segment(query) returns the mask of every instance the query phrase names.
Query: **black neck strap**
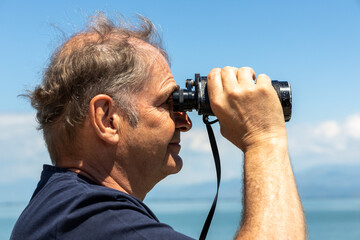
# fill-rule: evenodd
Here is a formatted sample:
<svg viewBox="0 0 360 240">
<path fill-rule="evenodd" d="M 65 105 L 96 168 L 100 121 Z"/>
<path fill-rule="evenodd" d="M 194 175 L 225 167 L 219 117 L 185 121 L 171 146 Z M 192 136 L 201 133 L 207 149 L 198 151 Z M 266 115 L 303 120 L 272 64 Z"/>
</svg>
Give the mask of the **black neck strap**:
<svg viewBox="0 0 360 240">
<path fill-rule="evenodd" d="M 204 115 L 203 117 L 203 121 L 206 125 L 207 130 L 210 142 L 213 155 L 216 168 L 217 180 L 217 188 L 215 197 L 213 201 L 213 203 L 209 212 L 206 220 L 203 227 L 199 240 L 205 240 L 214 214 L 217 202 L 219 189 L 221 178 L 221 170 L 220 159 L 218 150 L 214 134 L 212 129 L 211 124 L 216 123 L 218 120 L 213 121 L 209 122 L 208 120 L 208 116 Z"/>
</svg>

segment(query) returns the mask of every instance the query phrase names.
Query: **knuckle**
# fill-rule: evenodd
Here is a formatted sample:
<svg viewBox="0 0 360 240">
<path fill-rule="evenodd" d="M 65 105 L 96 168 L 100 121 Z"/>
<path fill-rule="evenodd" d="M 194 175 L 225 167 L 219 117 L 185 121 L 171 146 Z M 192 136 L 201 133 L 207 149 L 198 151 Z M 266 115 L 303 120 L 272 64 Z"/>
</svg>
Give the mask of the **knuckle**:
<svg viewBox="0 0 360 240">
<path fill-rule="evenodd" d="M 221 69 L 219 68 L 213 68 L 210 73 L 217 73 L 221 71 Z"/>
<path fill-rule="evenodd" d="M 239 68 L 239 70 L 244 71 L 255 71 L 250 67 L 247 66 Z"/>
<path fill-rule="evenodd" d="M 251 73 L 251 74 L 255 71 L 250 67 L 242 67 L 238 69 L 238 72 L 243 73 Z"/>
<path fill-rule="evenodd" d="M 269 76 L 265 74 L 261 73 L 263 74 L 259 74 L 258 77 L 258 79 L 265 80 L 271 81 L 269 80 L 271 80 Z"/>
<path fill-rule="evenodd" d="M 263 95 L 267 95 L 269 91 L 269 89 L 266 85 L 262 85 L 257 87 L 257 92 L 258 90 L 259 94 Z"/>
<path fill-rule="evenodd" d="M 239 77 L 244 78 L 249 78 L 251 77 L 254 81 L 256 77 L 255 71 L 252 68 L 248 67 L 242 67 L 237 70 L 237 75 L 239 79 Z"/>
<path fill-rule="evenodd" d="M 232 67 L 228 66 L 224 67 L 221 69 L 221 74 L 224 75 L 225 75 L 231 72 L 232 71 Z"/>
<path fill-rule="evenodd" d="M 210 103 L 212 108 L 217 109 L 221 108 L 222 104 L 222 101 L 218 98 L 214 97 L 216 98 L 211 99 L 211 102 Z"/>
<path fill-rule="evenodd" d="M 236 88 L 229 90 L 228 95 L 230 98 L 238 98 L 241 94 L 242 91 L 237 88 Z"/>
<path fill-rule="evenodd" d="M 222 74 L 232 72 L 234 71 L 234 67 L 227 66 L 223 68 L 222 68 L 221 72 Z"/>
<path fill-rule="evenodd" d="M 221 69 L 219 68 L 213 68 L 208 75 L 208 77 L 212 78 L 213 77 L 221 72 Z"/>
<path fill-rule="evenodd" d="M 274 89 L 271 84 L 264 84 L 256 86 L 256 96 L 267 99 L 276 93 Z"/>
</svg>

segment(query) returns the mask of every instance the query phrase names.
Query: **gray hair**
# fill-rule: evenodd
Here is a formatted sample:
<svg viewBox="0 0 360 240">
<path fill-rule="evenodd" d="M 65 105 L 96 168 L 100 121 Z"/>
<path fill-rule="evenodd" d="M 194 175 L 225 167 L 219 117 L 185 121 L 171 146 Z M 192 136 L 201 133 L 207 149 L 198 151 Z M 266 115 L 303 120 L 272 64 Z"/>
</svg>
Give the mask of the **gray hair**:
<svg viewBox="0 0 360 240">
<path fill-rule="evenodd" d="M 139 17 L 141 24 L 138 28 L 120 20 L 117 26 L 100 12 L 92 17 L 86 29 L 74 35 L 54 52 L 44 73 L 42 83 L 27 95 L 30 99 L 32 105 L 37 111 L 38 128 L 43 131 L 44 139 L 47 145 L 49 153 L 53 163 L 57 161 L 60 147 L 69 148 L 75 140 L 77 127 L 81 125 L 88 114 L 88 106 L 92 98 L 98 94 L 106 94 L 113 98 L 117 104 L 117 107 L 127 115 L 130 125 L 135 127 L 138 120 L 137 110 L 134 104 L 132 96 L 137 92 L 141 90 L 145 80 L 149 77 L 150 71 L 149 56 L 148 52 L 138 46 L 139 41 L 150 44 L 160 51 L 169 63 L 168 56 L 161 46 L 161 40 L 154 26 L 148 18 Z"/>
</svg>

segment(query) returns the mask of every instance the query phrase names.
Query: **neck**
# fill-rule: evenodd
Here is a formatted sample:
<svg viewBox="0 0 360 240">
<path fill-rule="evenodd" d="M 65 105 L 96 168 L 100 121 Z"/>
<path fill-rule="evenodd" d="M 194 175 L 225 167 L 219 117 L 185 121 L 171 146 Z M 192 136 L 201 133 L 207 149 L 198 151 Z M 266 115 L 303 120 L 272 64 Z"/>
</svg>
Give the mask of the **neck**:
<svg viewBox="0 0 360 240">
<path fill-rule="evenodd" d="M 118 146 L 108 144 L 100 139 L 91 131 L 92 127 L 84 127 L 83 131 L 78 131 L 78 143 L 86 142 L 86 144 L 78 144 L 77 151 L 73 152 L 60 151 L 59 158 L 56 165 L 60 167 L 68 169 L 76 173 L 88 178 L 98 184 L 107 187 L 126 193 L 143 201 L 146 195 L 150 191 L 153 186 L 145 185 L 152 181 L 146 181 L 144 174 L 137 171 L 136 166 L 128 159 L 132 159 L 122 150 L 120 155 L 118 152 Z"/>
<path fill-rule="evenodd" d="M 103 163 L 94 165 L 88 164 L 84 161 L 66 161 L 72 164 L 64 164 L 65 161 L 61 161 L 60 160 L 61 164 L 57 164 L 57 166 L 68 169 L 89 179 L 100 185 L 114 189 L 120 191 L 137 198 L 142 201 L 144 200 L 148 191 L 146 187 L 134 181 L 130 180 L 127 173 L 118 166 L 115 166 L 118 164 L 112 164 L 112 166 L 107 166 Z"/>
</svg>

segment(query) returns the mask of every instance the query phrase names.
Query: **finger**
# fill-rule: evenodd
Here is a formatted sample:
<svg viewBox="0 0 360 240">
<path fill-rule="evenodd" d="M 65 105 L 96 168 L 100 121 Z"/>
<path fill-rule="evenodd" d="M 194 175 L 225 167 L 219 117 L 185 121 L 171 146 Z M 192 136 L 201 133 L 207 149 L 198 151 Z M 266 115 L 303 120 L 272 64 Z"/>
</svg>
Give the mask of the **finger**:
<svg viewBox="0 0 360 240">
<path fill-rule="evenodd" d="M 207 79 L 207 88 L 210 99 L 214 98 L 216 96 L 220 96 L 223 90 L 223 85 L 221 79 L 221 69 L 219 68 L 215 68 L 210 71 L 210 72 Z"/>
<path fill-rule="evenodd" d="M 224 90 L 225 91 L 230 91 L 238 87 L 238 82 L 236 74 L 237 72 L 237 68 L 233 67 L 223 67 L 225 68 L 221 69 L 221 78 Z"/>
<path fill-rule="evenodd" d="M 271 85 L 271 81 L 270 77 L 269 77 L 265 74 L 259 74 L 257 78 L 256 83 L 257 85 L 266 86 L 267 86 Z"/>
<path fill-rule="evenodd" d="M 254 83 L 255 78 L 256 80 L 256 75 L 253 69 L 249 67 L 242 67 L 237 70 L 237 78 L 239 85 L 253 85 Z"/>
</svg>

